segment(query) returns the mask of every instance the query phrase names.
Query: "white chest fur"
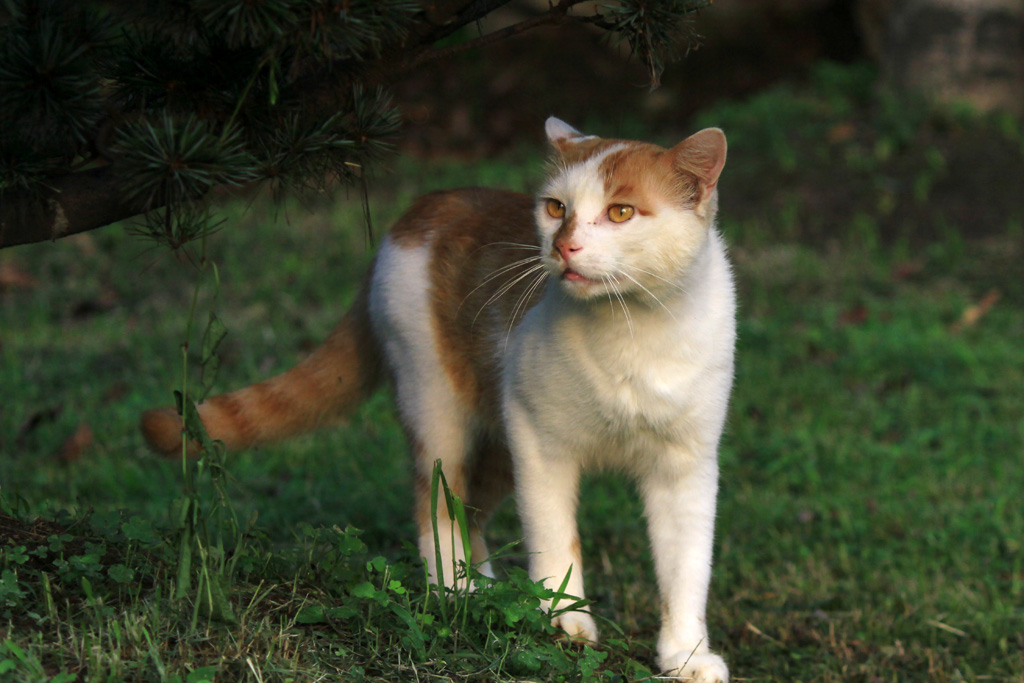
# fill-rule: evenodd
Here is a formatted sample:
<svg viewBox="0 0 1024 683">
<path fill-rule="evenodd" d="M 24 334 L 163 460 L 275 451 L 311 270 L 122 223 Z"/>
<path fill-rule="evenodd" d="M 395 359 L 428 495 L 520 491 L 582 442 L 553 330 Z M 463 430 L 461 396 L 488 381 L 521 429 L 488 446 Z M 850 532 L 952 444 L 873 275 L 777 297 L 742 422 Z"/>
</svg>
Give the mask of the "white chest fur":
<svg viewBox="0 0 1024 683">
<path fill-rule="evenodd" d="M 564 297 L 557 286 L 552 286 L 541 303 L 529 313 L 513 334 L 506 357 L 505 382 L 507 400 L 519 404 L 549 447 L 547 457 L 570 457 L 595 464 L 636 469 L 670 444 L 686 450 L 703 450 L 705 435 L 720 431 L 732 379 L 735 305 L 730 272 L 719 239 L 713 233 L 700 265 L 681 289 L 659 292 L 660 303 L 635 299 L 580 302 Z"/>
</svg>

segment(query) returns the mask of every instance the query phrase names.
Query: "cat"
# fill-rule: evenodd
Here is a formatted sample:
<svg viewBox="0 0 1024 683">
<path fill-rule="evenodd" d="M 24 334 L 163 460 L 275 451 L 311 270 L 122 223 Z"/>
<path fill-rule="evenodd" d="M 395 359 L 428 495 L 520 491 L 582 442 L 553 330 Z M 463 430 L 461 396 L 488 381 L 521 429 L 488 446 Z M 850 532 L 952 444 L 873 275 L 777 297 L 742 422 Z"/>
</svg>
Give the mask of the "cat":
<svg viewBox="0 0 1024 683">
<path fill-rule="evenodd" d="M 464 556 L 458 530 L 441 531 L 442 567 L 437 567 L 429 508 L 432 464 L 439 458 L 451 489 L 471 507 L 469 543 L 474 562 L 488 558 L 482 530 L 493 509 L 514 489 L 533 578 L 557 589 L 568 575 L 565 593 L 584 597 L 580 543 L 575 521 L 580 473 L 595 466 L 620 470 L 636 478 L 644 503 L 662 608 L 657 662 L 663 671 L 686 680 L 727 682 L 727 666 L 709 647 L 705 613 L 710 578 L 718 477 L 717 452 L 732 384 L 735 337 L 735 293 L 725 245 L 715 226 L 718 181 L 726 159 L 726 138 L 719 129 L 704 129 L 667 150 L 652 144 L 587 136 L 553 116 L 545 124 L 553 154 L 548 177 L 537 198 L 500 190 L 476 188 L 437 192 L 419 198 L 388 234 L 354 304 L 324 344 L 291 371 L 199 405 L 199 413 L 210 436 L 235 450 L 323 426 L 361 402 L 384 378 L 390 379 L 415 461 L 415 512 L 421 552 L 432 578 L 451 583 Z M 181 419 L 171 409 L 145 412 L 141 427 L 153 449 L 181 453 Z M 574 639 L 597 642 L 598 628 L 587 609 L 558 614 L 553 621 Z"/>
</svg>

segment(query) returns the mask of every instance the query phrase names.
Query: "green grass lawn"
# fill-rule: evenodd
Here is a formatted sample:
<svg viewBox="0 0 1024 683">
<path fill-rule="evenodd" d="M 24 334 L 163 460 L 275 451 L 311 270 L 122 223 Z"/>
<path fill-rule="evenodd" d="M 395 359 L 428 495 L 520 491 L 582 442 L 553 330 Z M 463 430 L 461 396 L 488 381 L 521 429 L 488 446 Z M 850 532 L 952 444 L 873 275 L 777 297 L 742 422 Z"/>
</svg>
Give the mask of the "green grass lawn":
<svg viewBox="0 0 1024 683">
<path fill-rule="evenodd" d="M 412 546 L 411 481 L 403 440 L 387 394 L 376 396 L 339 428 L 195 468 L 149 455 L 136 428 L 141 410 L 171 403 L 182 382 L 181 349 L 197 275 L 195 267 L 114 227 L 84 237 L 0 251 L 0 273 L 29 275 L 33 282 L 0 288 L 0 497 L 0 681 L 642 680 L 650 676 L 659 609 L 642 515 L 630 485 L 611 475 L 594 476 L 585 485 L 581 514 L 588 588 L 605 637 L 602 647 L 578 649 L 559 640 L 535 610 L 538 589 L 523 577 L 524 558 L 514 546 L 501 563 L 502 581 L 443 602 L 427 590 Z M 709 621 L 713 645 L 728 661 L 735 681 L 1024 681 L 1024 272 L 1019 217 L 1006 216 L 1006 230 L 971 239 L 930 213 L 900 215 L 906 229 L 893 238 L 884 232 L 888 201 L 877 198 L 861 212 L 807 218 L 808 204 L 798 195 L 731 212 L 730 193 L 749 198 L 773 154 L 797 163 L 780 174 L 807 188 L 801 165 L 826 143 L 784 149 L 774 130 L 827 130 L 852 116 L 842 105 L 823 110 L 785 89 L 760 100 L 707 113 L 702 121 L 737 129 L 721 192 L 722 229 L 732 243 L 741 300 L 736 385 L 721 453 L 722 487 Z M 207 246 L 221 283 L 215 287 L 209 266 L 199 298 L 193 351 L 210 310 L 227 326 L 216 390 L 230 390 L 287 368 L 323 338 L 344 311 L 370 258 L 357 201 L 273 205 L 261 198 L 223 204 L 226 227 Z M 424 190 L 475 183 L 530 190 L 540 176 L 541 156 L 527 153 L 471 166 L 401 161 L 370 198 L 378 231 Z M 842 144 L 846 166 L 868 180 L 903 166 L 924 199 L 944 177 L 924 145 L 917 167 L 914 132 L 902 147 L 861 158 L 859 137 Z M 518 541 L 518 523 L 509 501 L 492 524 L 493 548 Z M 960 118 L 965 131 L 987 130 L 988 123 Z M 835 93 L 820 86 L 810 101 L 828 103 Z M 764 108 L 778 116 L 771 124 L 751 123 Z M 1019 130 L 999 133 L 1020 148 Z M 68 440 L 88 430 L 79 448 Z"/>
</svg>

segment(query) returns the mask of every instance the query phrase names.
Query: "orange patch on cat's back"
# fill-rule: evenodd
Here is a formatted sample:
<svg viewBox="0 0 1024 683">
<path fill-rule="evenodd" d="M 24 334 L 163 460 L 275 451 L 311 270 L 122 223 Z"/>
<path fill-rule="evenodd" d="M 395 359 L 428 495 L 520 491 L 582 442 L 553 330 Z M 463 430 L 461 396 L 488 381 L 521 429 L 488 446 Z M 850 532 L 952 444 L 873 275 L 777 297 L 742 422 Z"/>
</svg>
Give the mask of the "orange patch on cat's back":
<svg viewBox="0 0 1024 683">
<path fill-rule="evenodd" d="M 389 237 L 398 246 L 409 248 L 424 246 L 430 242 L 433 234 L 447 225 L 457 221 L 462 209 L 461 203 L 452 191 L 437 191 L 420 196 L 390 230 Z"/>
<path fill-rule="evenodd" d="M 433 193 L 420 199 L 392 231 L 392 239 L 400 247 L 430 246 L 430 302 L 438 355 L 455 391 L 471 410 L 492 414 L 499 410 L 500 363 L 494 348 L 495 331 L 487 327 L 492 315 L 502 321 L 510 319 L 520 285 L 492 301 L 491 296 L 522 268 L 513 265 L 530 252 L 521 246 L 537 244 L 533 215 L 534 199 L 526 195 L 483 188 L 469 188 Z M 510 265 L 509 277 L 490 277 Z"/>
</svg>

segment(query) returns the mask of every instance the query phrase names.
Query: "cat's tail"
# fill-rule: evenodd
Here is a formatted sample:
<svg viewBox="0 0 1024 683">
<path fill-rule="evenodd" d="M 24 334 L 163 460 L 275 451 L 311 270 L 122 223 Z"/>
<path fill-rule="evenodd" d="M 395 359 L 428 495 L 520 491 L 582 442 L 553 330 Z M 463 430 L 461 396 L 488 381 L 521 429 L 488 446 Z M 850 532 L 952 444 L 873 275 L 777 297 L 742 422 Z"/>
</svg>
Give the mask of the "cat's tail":
<svg viewBox="0 0 1024 683">
<path fill-rule="evenodd" d="M 307 432 L 334 422 L 359 405 L 379 384 L 383 373 L 380 353 L 373 337 L 369 317 L 367 287 L 364 286 L 352 307 L 322 345 L 295 367 L 275 377 L 239 390 L 208 399 L 198 406 L 199 414 L 209 436 L 224 443 L 228 450 L 237 450 Z M 166 455 L 181 454 L 182 441 L 182 418 L 172 409 L 147 410 L 141 418 L 141 430 L 152 449 Z M 198 446 L 191 442 L 189 452 L 195 456 L 198 452 Z"/>
</svg>

